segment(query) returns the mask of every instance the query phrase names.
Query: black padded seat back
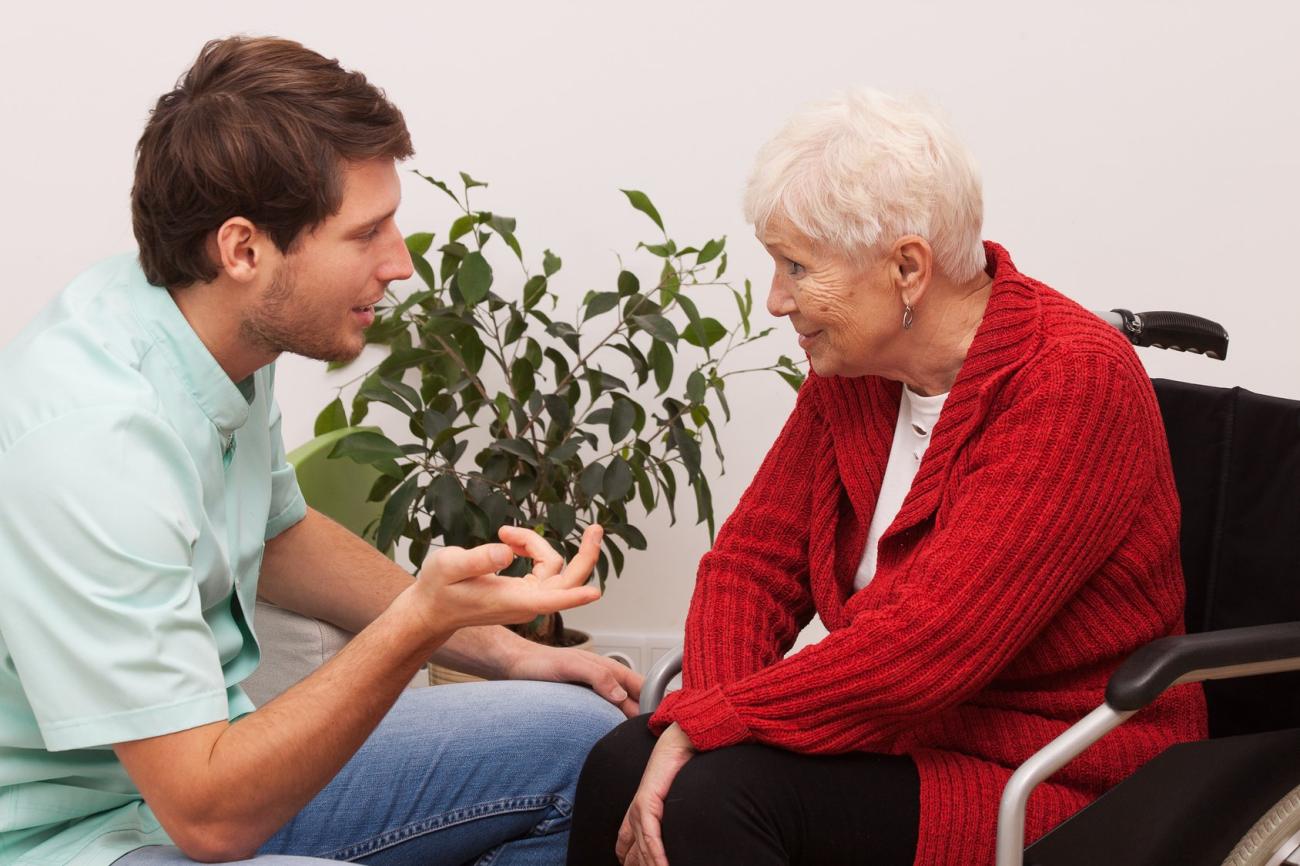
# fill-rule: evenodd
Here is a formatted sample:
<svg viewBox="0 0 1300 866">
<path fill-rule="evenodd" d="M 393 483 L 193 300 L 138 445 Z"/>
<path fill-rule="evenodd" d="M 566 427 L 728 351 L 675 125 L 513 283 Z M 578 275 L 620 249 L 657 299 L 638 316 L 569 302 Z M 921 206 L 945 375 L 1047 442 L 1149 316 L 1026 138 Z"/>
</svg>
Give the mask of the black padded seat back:
<svg viewBox="0 0 1300 866">
<path fill-rule="evenodd" d="M 1153 381 L 1164 419 L 1182 510 L 1181 550 L 1188 595 L 1184 619 L 1189 633 L 1300 620 L 1300 402 L 1256 394 L 1241 388 L 1226 389 L 1158 379 Z M 1211 737 L 1300 727 L 1300 672 L 1206 683 Z"/>
</svg>

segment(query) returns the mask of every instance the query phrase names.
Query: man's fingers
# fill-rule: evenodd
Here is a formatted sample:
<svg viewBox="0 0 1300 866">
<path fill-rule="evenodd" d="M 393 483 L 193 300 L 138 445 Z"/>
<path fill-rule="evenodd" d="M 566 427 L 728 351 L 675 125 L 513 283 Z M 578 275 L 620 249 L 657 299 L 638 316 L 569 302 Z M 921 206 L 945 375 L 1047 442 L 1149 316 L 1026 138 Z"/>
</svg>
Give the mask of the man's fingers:
<svg viewBox="0 0 1300 866">
<path fill-rule="evenodd" d="M 500 539 L 511 547 L 516 555 L 523 556 L 533 560 L 533 573 L 540 577 L 549 577 L 558 573 L 564 564 L 563 557 L 540 535 L 534 531 L 526 528 L 506 525 L 500 528 L 498 534 Z"/>
<path fill-rule="evenodd" d="M 457 547 L 447 547 L 435 552 L 424 570 L 431 569 L 445 582 L 454 582 L 495 572 L 507 566 L 515 556 L 506 544 L 489 543 L 468 549 Z"/>
<path fill-rule="evenodd" d="M 588 604 L 600 598 L 600 591 L 598 587 L 590 586 L 581 586 L 564 589 L 554 589 L 540 590 L 529 601 L 529 608 L 537 614 L 548 614 Z"/>
<path fill-rule="evenodd" d="M 562 582 L 566 585 L 580 585 L 588 580 L 599 558 L 601 541 L 603 537 L 603 528 L 598 524 L 590 524 L 584 532 L 578 553 L 572 559 L 561 573 Z"/>
</svg>

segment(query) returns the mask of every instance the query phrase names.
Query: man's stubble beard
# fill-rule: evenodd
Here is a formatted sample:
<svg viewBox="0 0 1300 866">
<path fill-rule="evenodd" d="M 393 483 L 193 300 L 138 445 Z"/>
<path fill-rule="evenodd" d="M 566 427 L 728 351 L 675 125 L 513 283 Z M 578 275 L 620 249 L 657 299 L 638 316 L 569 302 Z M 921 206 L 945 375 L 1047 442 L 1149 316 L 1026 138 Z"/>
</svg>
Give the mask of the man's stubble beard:
<svg viewBox="0 0 1300 866">
<path fill-rule="evenodd" d="M 273 278 L 261 307 L 247 314 L 240 325 L 240 336 L 251 345 L 276 355 L 286 352 L 321 361 L 334 362 L 350 361 L 359 355 L 365 344 L 356 347 L 344 344 L 338 338 L 338 328 L 331 329 L 313 315 L 303 316 L 302 312 L 312 310 L 300 297 L 301 293 L 289 268 L 285 266 Z M 295 319 L 294 310 L 300 313 Z"/>
</svg>

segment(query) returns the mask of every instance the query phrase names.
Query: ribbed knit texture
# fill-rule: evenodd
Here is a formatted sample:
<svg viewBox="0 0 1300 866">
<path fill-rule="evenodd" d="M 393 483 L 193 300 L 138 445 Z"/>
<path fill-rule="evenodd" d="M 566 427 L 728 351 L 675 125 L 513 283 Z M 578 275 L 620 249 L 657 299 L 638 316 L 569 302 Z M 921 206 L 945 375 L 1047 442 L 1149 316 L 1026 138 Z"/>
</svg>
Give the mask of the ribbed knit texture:
<svg viewBox="0 0 1300 866">
<path fill-rule="evenodd" d="M 857 594 L 851 590 L 890 450 L 901 386 L 880 378 L 809 377 L 787 423 L 700 567 L 686 627 L 684 689 L 668 696 L 650 722 L 656 732 L 676 721 L 701 750 L 758 741 L 802 753 L 880 752 L 912 755 L 920 771 L 922 796 L 917 866 L 993 864 L 997 801 L 1013 768 L 1101 702 L 1107 677 L 1127 654 L 1150 639 L 1181 633 L 1184 590 L 1179 558 L 1179 508 L 1162 423 L 1149 379 L 1131 347 L 1113 328 L 1050 288 L 1018 273 L 1005 250 L 989 242 L 986 249 L 994 283 L 985 316 L 947 401 L 909 495 L 880 542 L 876 578 Z M 1026 831 L 1030 842 L 1174 742 L 1206 737 L 1204 698 L 1198 685 L 1176 688 L 1063 769 L 1031 797 Z M 782 659 L 815 610 L 830 632 L 820 643 Z"/>
</svg>

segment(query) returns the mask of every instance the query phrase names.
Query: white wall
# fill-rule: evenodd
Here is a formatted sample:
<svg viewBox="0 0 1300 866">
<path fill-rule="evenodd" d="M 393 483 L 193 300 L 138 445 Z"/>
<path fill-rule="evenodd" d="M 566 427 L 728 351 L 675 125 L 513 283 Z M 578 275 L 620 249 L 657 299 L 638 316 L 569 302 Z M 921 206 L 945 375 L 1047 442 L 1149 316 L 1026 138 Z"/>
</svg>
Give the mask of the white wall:
<svg viewBox="0 0 1300 866">
<path fill-rule="evenodd" d="M 2 346 L 82 267 L 131 245 L 128 205 L 133 146 L 151 104 L 187 66 L 205 39 L 237 32 L 288 35 L 365 72 L 405 110 L 419 151 L 411 165 L 443 177 L 462 169 L 493 183 L 481 201 L 519 218 L 521 239 L 534 255 L 549 246 L 565 258 L 561 288 L 574 298 L 613 279 L 614 255 L 651 236 L 644 218 L 628 209 L 617 188 L 638 187 L 652 195 L 675 235 L 695 239 L 726 233 L 731 239 L 731 273 L 765 283 L 768 265 L 739 215 L 740 189 L 755 149 L 797 105 L 853 83 L 928 93 L 945 107 L 984 168 L 988 236 L 1008 246 L 1020 267 L 1094 308 L 1181 309 L 1220 320 L 1235 339 L 1228 362 L 1144 351 L 1151 373 L 1300 398 L 1300 284 L 1294 269 L 1300 195 L 1300 62 L 1295 57 L 1300 8 L 1293 2 L 905 3 L 756 2 L 359 4 L 320 0 L 310 5 L 233 0 L 223 4 L 25 5 L 0 29 L 0 190 L 7 315 L 0 319 Z M 650 521 L 652 553 L 635 558 L 601 602 L 570 619 L 601 631 L 673 632 L 679 629 L 707 533 L 691 524 Z M 729 472 L 714 488 L 719 515 L 728 514 L 792 403 L 792 392 L 776 381 L 753 379 L 737 386 L 736 419 L 724 432 Z M 287 358 L 280 364 L 280 396 L 289 446 L 308 438 L 316 410 L 332 396 L 332 383 L 316 363 Z M 434 190 L 410 177 L 401 218 L 404 231 L 443 226 L 447 213 Z M 796 352 L 787 329 L 766 350 Z"/>
</svg>

